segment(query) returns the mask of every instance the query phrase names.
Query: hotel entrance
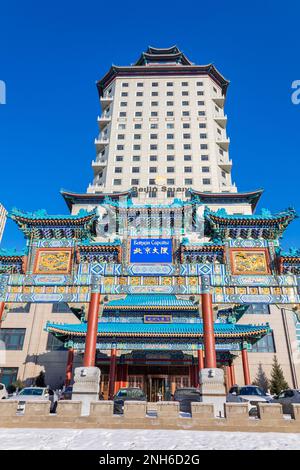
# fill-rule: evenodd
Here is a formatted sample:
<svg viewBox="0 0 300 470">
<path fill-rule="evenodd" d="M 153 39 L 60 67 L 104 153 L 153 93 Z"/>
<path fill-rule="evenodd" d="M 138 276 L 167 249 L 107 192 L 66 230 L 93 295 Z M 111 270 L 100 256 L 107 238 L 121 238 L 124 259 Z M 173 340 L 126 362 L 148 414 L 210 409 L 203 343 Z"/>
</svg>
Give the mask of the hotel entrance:
<svg viewBox="0 0 300 470">
<path fill-rule="evenodd" d="M 154 402 L 166 400 L 170 400 L 171 396 L 170 383 L 167 376 L 163 375 L 153 376 L 149 375 L 151 376 L 147 376 L 147 395 L 148 401 Z"/>
</svg>

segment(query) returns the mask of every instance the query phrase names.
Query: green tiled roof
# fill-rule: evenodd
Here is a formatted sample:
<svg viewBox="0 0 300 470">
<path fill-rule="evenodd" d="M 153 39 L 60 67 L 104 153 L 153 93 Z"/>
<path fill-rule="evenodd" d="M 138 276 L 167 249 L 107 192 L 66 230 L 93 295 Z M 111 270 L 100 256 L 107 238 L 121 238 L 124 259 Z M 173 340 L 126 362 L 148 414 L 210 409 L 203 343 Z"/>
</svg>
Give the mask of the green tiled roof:
<svg viewBox="0 0 300 470">
<path fill-rule="evenodd" d="M 112 300 L 106 304 L 105 309 L 113 308 L 117 308 L 121 307 L 129 309 L 132 308 L 155 307 L 167 308 L 170 307 L 180 307 L 187 308 L 196 309 L 197 307 L 192 300 L 186 299 L 179 299 L 174 295 L 162 294 L 148 295 L 128 295 L 123 299 Z"/>
<path fill-rule="evenodd" d="M 98 336 L 141 337 L 161 337 L 165 336 L 184 337 L 203 337 L 203 323 L 187 323 L 153 324 L 121 322 L 98 322 Z M 235 324 L 215 323 L 215 336 L 221 338 L 245 338 L 251 336 L 253 337 L 263 335 L 270 331 L 269 325 L 249 325 Z M 74 336 L 85 336 L 87 331 L 87 322 L 76 324 L 58 324 L 48 322 L 45 329 L 49 332 L 56 333 L 63 335 Z"/>
</svg>

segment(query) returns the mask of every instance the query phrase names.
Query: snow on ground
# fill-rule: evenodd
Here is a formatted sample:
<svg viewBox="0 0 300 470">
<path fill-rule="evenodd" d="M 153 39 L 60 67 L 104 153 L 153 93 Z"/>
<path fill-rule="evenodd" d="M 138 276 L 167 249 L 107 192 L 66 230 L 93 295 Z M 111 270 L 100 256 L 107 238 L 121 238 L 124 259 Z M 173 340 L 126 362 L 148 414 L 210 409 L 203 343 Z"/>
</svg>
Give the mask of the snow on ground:
<svg viewBox="0 0 300 470">
<path fill-rule="evenodd" d="M 17 450 L 21 449 L 40 450 L 70 450 L 74 449 L 79 450 L 177 450 L 232 449 L 253 449 L 268 450 L 273 449 L 300 450 L 300 434 L 290 433 L 220 432 L 215 431 L 211 432 L 176 430 L 139 430 L 77 429 L 6 429 L 0 428 L 0 450 L 9 449 Z"/>
</svg>

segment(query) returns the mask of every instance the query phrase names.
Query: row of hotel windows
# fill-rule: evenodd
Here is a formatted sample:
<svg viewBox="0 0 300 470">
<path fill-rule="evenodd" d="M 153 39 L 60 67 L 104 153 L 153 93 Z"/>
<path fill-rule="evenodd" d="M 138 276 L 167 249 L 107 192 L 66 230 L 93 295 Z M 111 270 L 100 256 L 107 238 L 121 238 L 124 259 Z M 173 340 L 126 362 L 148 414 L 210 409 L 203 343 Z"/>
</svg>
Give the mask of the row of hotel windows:
<svg viewBox="0 0 300 470">
<path fill-rule="evenodd" d="M 150 106 L 158 106 L 162 104 L 161 102 L 157 101 L 150 101 L 150 103 L 147 102 L 146 104 L 147 106 L 150 104 Z M 126 107 L 128 106 L 128 102 L 126 101 L 120 101 L 119 105 L 121 106 L 119 107 Z M 144 102 L 142 101 L 136 101 L 135 104 L 136 107 L 140 107 L 144 106 Z M 175 102 L 173 101 L 167 101 L 165 102 L 166 106 L 175 106 Z M 190 102 L 186 100 L 183 100 L 181 103 L 182 106 L 190 106 Z M 205 106 L 205 101 L 201 100 L 199 101 L 197 101 L 197 105 L 200 106 Z"/>
<path fill-rule="evenodd" d="M 153 151 L 157 151 L 158 149 L 158 144 L 149 144 L 149 149 Z M 117 144 L 116 146 L 116 150 L 119 151 L 124 151 L 126 147 L 122 144 Z M 134 144 L 131 148 L 135 151 L 140 151 L 141 149 L 141 145 L 139 144 Z M 192 150 L 192 145 L 190 144 L 183 144 L 183 150 Z M 175 150 L 175 145 L 173 144 L 167 144 L 166 149 L 169 150 Z M 200 144 L 200 150 L 208 150 L 208 144 Z M 221 149 L 219 149 L 219 154 L 223 156 L 225 152 Z M 104 151 L 100 154 L 103 156 L 105 155 L 105 151 Z"/>
<path fill-rule="evenodd" d="M 183 109 L 181 113 L 182 117 L 190 117 L 190 111 L 184 110 Z M 134 113 L 134 117 L 138 118 L 142 118 L 144 116 L 143 115 L 142 111 L 137 111 Z M 206 112 L 200 109 L 196 114 L 200 117 L 206 116 Z M 127 113 L 124 111 L 120 111 L 119 114 L 119 118 L 127 118 Z M 167 111 L 166 113 L 166 117 L 174 117 L 174 111 Z M 151 117 L 158 117 L 158 112 L 156 111 L 151 111 L 150 114 Z M 219 113 L 220 111 L 220 107 L 219 109 L 216 105 L 215 107 L 215 111 Z"/>
<path fill-rule="evenodd" d="M 182 83 L 181 81 L 181 86 L 186 87 L 192 84 L 190 83 L 192 82 L 183 81 Z M 172 87 L 174 86 L 174 82 L 167 82 L 165 83 L 167 87 Z M 122 82 L 122 87 L 125 88 L 129 87 L 129 82 Z M 144 82 L 136 82 L 136 86 L 138 87 L 142 87 L 144 86 Z M 159 87 L 159 82 L 152 82 L 151 85 L 153 87 Z M 196 84 L 196 86 L 202 86 L 204 85 L 203 81 L 197 81 Z M 213 88 L 216 93 L 217 91 L 217 90 L 214 86 Z M 110 88 L 109 93 L 111 90 Z"/>
<path fill-rule="evenodd" d="M 158 161 L 158 158 L 161 163 L 164 158 L 165 157 L 160 156 L 159 159 L 158 155 L 149 155 L 149 161 Z M 131 159 L 132 159 L 133 162 L 140 162 L 141 160 L 141 156 L 139 155 L 133 155 Z M 116 155 L 115 160 L 117 162 L 123 162 L 124 160 L 124 156 L 122 155 Z M 186 161 L 192 161 L 193 159 L 192 155 L 183 155 L 183 160 Z M 175 155 L 166 155 L 166 160 L 169 161 L 175 161 Z M 200 157 L 201 161 L 209 161 L 209 155 L 201 155 Z"/>
<path fill-rule="evenodd" d="M 175 125 L 173 122 L 171 123 L 166 122 L 166 128 L 169 129 L 174 129 Z M 118 126 L 118 130 L 125 130 L 126 128 L 126 124 L 124 123 L 119 123 Z M 158 129 L 159 127 L 158 123 L 150 123 L 150 129 Z M 190 129 L 190 123 L 183 122 L 182 124 L 182 128 L 185 129 Z M 135 123 L 134 125 L 134 129 L 142 129 L 142 124 L 140 123 Z M 206 123 L 199 123 L 198 127 L 202 129 L 204 129 L 207 127 Z M 221 133 L 221 130 L 218 129 L 218 133 Z"/>
<path fill-rule="evenodd" d="M 139 92 L 135 92 L 135 96 L 138 97 L 142 97 L 144 96 L 144 92 L 138 91 Z M 158 97 L 159 95 L 160 94 L 156 91 L 152 91 L 151 94 L 151 96 Z M 181 94 L 181 96 L 189 96 L 189 91 L 182 91 Z M 128 97 L 129 93 L 127 92 L 121 92 L 120 96 L 123 97 Z M 166 94 L 166 96 L 174 96 L 174 92 L 172 91 L 167 91 Z M 202 91 L 198 91 L 196 92 L 197 96 L 204 96 L 204 92 Z"/>
<path fill-rule="evenodd" d="M 149 167 L 148 169 L 149 173 L 158 173 L 158 171 L 162 172 L 162 168 L 154 167 Z M 183 169 L 184 173 L 192 173 L 193 171 L 193 167 L 189 166 L 185 166 Z M 132 167 L 131 170 L 132 173 L 139 173 L 141 172 L 141 168 L 139 167 Z M 123 167 L 115 167 L 114 172 L 119 174 L 123 173 Z M 169 173 L 175 173 L 175 167 L 166 167 L 166 172 Z M 204 167 L 201 168 L 202 173 L 210 173 L 210 167 Z M 126 168 L 126 173 L 128 170 L 128 168 Z"/>
<path fill-rule="evenodd" d="M 151 140 L 157 140 L 159 137 L 160 136 L 156 133 L 151 134 L 150 132 L 149 137 Z M 171 140 L 175 138 L 175 134 L 171 133 L 167 133 L 166 135 L 166 139 Z M 142 134 L 133 134 L 133 139 L 136 140 L 141 140 L 142 138 Z M 189 133 L 183 133 L 182 136 L 183 139 L 191 139 L 191 134 Z M 117 134 L 117 139 L 120 140 L 124 140 L 126 137 L 126 135 L 124 134 Z M 207 139 L 207 133 L 200 133 L 199 136 L 200 139 Z M 127 136 L 128 138 L 128 133 Z"/>
</svg>

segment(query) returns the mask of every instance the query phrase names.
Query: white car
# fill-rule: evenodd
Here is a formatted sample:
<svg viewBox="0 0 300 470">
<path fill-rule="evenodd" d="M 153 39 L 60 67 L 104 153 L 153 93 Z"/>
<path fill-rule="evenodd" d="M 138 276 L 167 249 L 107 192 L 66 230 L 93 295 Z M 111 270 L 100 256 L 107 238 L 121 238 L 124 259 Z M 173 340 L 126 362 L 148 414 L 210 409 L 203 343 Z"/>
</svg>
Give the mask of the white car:
<svg viewBox="0 0 300 470">
<path fill-rule="evenodd" d="M 260 387 L 252 385 L 248 385 L 239 387 L 234 385 L 229 391 L 226 401 L 229 402 L 248 402 L 249 415 L 257 415 L 257 403 L 270 403 L 273 401 L 271 395 L 263 391 Z"/>
<path fill-rule="evenodd" d="M 6 389 L 6 386 L 2 383 L 0 383 L 0 399 L 7 399 L 8 397 L 8 393 Z"/>
<path fill-rule="evenodd" d="M 55 413 L 57 405 L 58 399 L 57 394 L 52 390 L 46 387 L 26 387 L 12 397 L 10 398 L 18 401 L 18 405 L 17 410 L 18 413 L 23 413 L 25 409 L 26 402 L 30 401 L 41 400 L 50 400 L 51 404 L 50 405 L 50 412 Z"/>
</svg>

